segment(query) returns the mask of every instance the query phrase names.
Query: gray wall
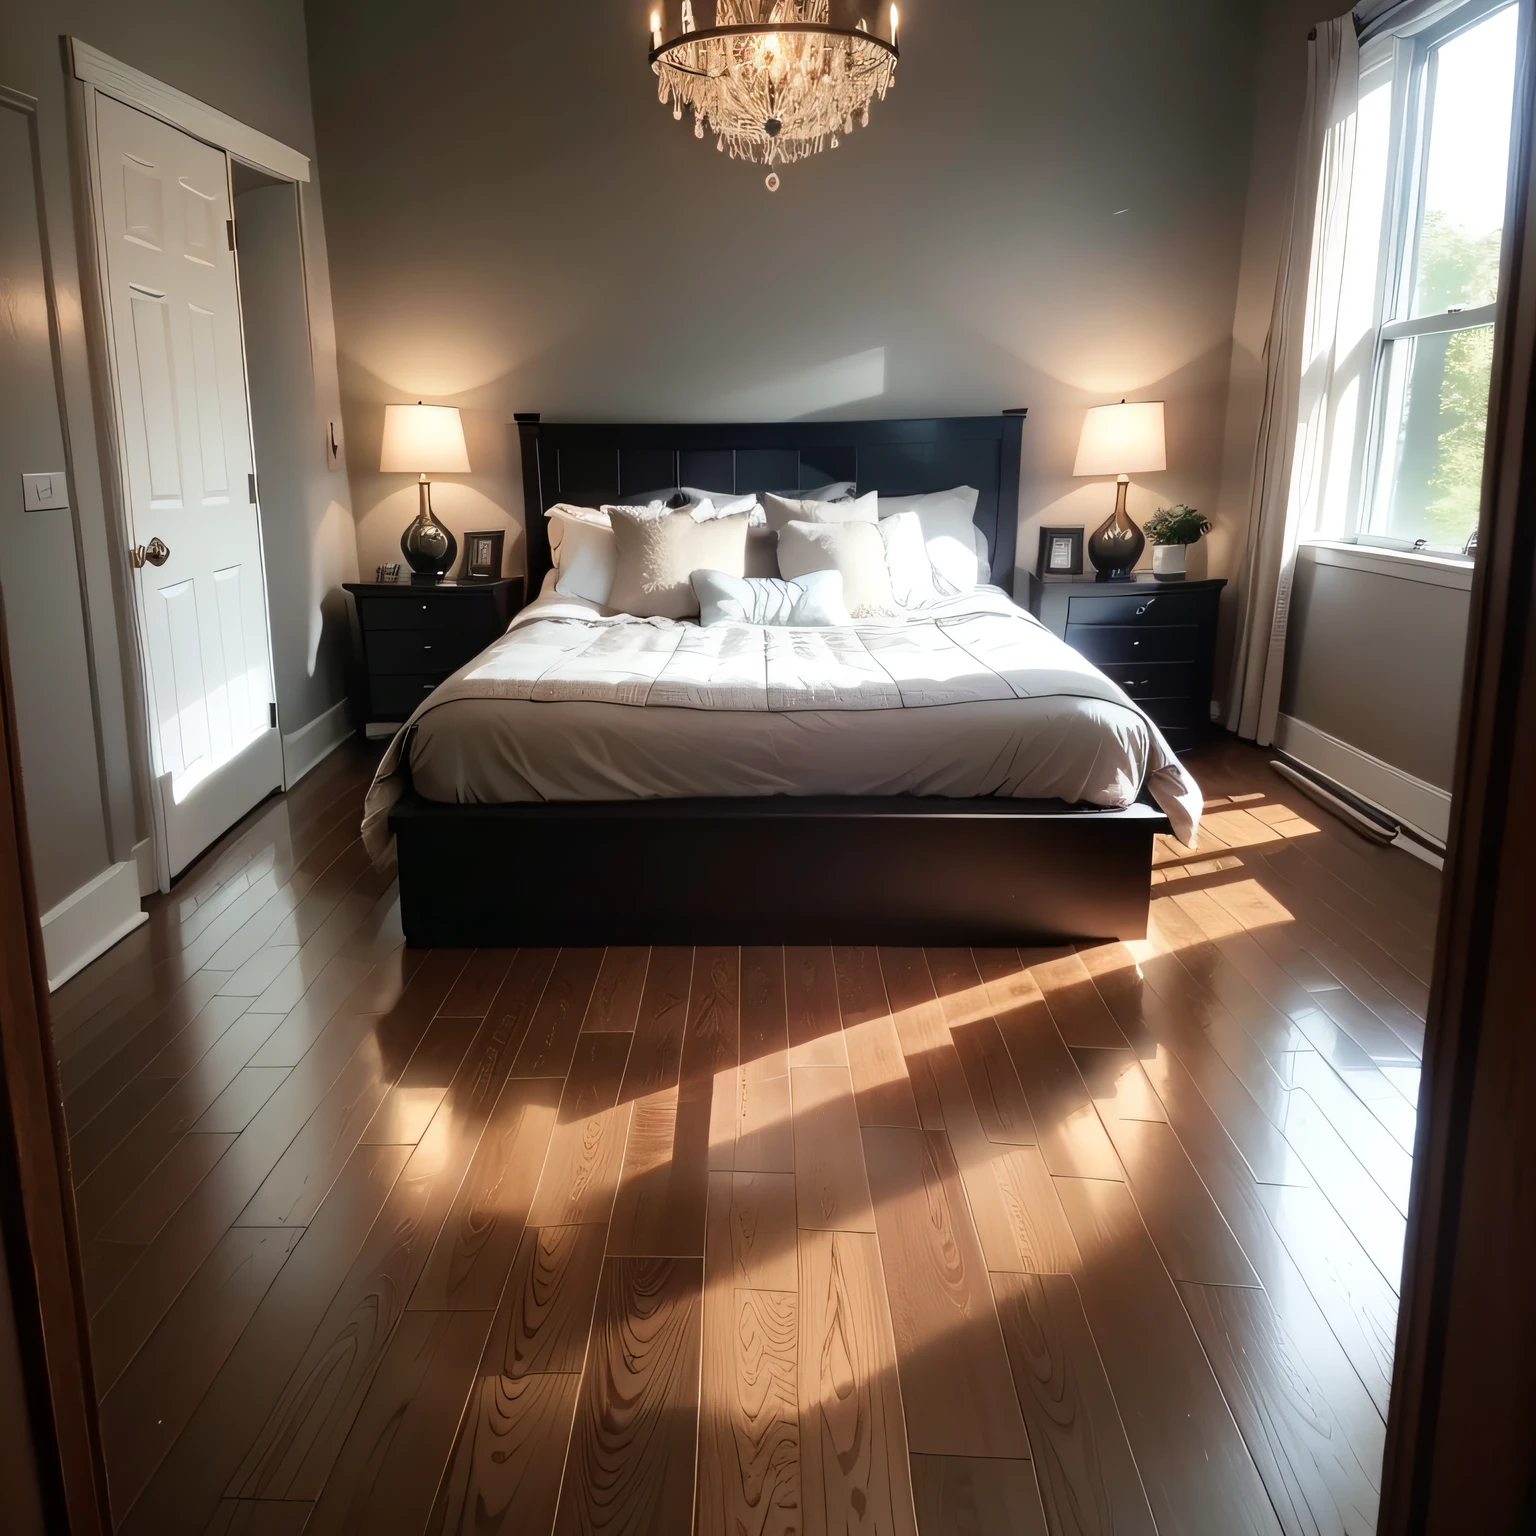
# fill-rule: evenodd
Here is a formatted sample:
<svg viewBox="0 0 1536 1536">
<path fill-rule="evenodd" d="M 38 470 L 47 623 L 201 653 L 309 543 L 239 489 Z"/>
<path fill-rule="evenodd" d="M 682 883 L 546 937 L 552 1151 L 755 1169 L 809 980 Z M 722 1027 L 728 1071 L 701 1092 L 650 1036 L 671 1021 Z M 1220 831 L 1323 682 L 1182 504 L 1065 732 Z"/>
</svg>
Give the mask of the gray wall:
<svg viewBox="0 0 1536 1536">
<path fill-rule="evenodd" d="M 787 170 L 778 194 L 765 191 L 762 169 L 731 162 L 660 106 L 644 60 L 646 7 L 634 0 L 535 6 L 483 0 L 428 6 L 397 0 L 309 0 L 310 52 L 318 141 L 323 159 L 361 565 L 395 557 L 416 497 L 407 477 L 374 474 L 384 402 L 420 398 L 465 408 L 473 476 L 441 485 L 434 503 L 455 530 L 516 524 L 522 512 L 515 446 L 505 428 L 515 409 L 595 419 L 734 419 L 992 412 L 1027 405 L 1019 560 L 1033 566 L 1038 521 L 1098 525 L 1113 507 L 1110 485 L 1070 478 L 1084 407 L 1128 395 L 1168 399 L 1170 471 L 1133 487 L 1131 510 L 1140 518 L 1170 499 L 1212 508 L 1218 494 L 1233 312 L 1249 163 L 1258 6 L 1226 0 L 1098 0 L 1094 5 L 1022 5 L 1016 0 L 947 0 L 902 8 L 903 60 L 894 92 L 845 146 Z M 1219 528 L 1208 554 L 1224 570 L 1229 530 Z"/>
<path fill-rule="evenodd" d="M 25 511 L 21 477 L 26 472 L 54 473 L 66 481 L 67 463 L 45 282 L 33 156 L 33 116 L 0 104 L 0 320 L 0 577 L 14 684 L 24 794 L 41 910 L 46 911 L 109 865 L 107 814 L 99 758 L 75 522 L 72 510 Z"/>
<path fill-rule="evenodd" d="M 1298 560 L 1288 634 L 1281 711 L 1438 788 L 1449 791 L 1453 775 L 1470 593 L 1425 582 L 1320 564 L 1304 549 Z"/>
<path fill-rule="evenodd" d="M 70 34 L 308 154 L 314 151 L 302 0 L 134 0 L 28 0 L 6 5 L 0 32 L 0 84 L 36 98 L 49 274 L 60 320 L 58 358 L 63 388 L 63 423 L 72 473 L 78 566 L 96 688 L 95 730 L 102 769 L 102 808 L 110 861 L 127 859 L 138 840 L 149 835 L 145 767 L 136 744 L 140 711 L 136 666 L 122 631 L 128 587 L 108 505 L 85 328 L 86 308 L 70 174 L 66 75 L 59 37 Z M 320 417 L 340 413 L 318 181 L 303 189 L 307 263 L 312 279 L 310 316 Z M 54 731 L 49 727 L 22 728 L 24 756 L 46 755 L 48 774 L 72 772 L 78 745 L 72 735 Z M 75 880 L 79 867 L 71 855 L 46 842 L 34 850 L 42 898 Z M 60 612 L 41 636 L 12 620 L 12 652 L 53 644 L 70 615 Z M 333 498 L 343 510 L 350 505 L 343 472 L 333 474 Z M 87 800 L 80 815 L 88 823 L 94 814 Z M 0 505 L 11 489 L 0 484 Z"/>
<path fill-rule="evenodd" d="M 350 633 L 342 581 L 356 579 L 356 550 L 350 512 L 334 498 L 343 477 L 328 471 L 314 387 L 299 210 L 293 183 L 255 186 L 236 195 L 241 296 L 270 613 L 277 702 L 284 735 L 291 734 L 343 700 Z"/>
</svg>

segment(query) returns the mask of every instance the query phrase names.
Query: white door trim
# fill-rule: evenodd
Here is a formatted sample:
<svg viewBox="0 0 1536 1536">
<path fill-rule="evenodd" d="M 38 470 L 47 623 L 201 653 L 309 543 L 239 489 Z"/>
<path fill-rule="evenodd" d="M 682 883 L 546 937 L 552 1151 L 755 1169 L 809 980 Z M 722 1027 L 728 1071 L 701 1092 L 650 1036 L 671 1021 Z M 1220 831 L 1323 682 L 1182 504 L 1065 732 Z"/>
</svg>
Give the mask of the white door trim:
<svg viewBox="0 0 1536 1536">
<path fill-rule="evenodd" d="M 310 162 L 308 157 L 192 96 L 166 85 L 73 37 L 69 41 L 73 73 L 78 79 L 225 151 L 241 161 L 286 180 L 301 182 L 310 181 Z"/>
</svg>

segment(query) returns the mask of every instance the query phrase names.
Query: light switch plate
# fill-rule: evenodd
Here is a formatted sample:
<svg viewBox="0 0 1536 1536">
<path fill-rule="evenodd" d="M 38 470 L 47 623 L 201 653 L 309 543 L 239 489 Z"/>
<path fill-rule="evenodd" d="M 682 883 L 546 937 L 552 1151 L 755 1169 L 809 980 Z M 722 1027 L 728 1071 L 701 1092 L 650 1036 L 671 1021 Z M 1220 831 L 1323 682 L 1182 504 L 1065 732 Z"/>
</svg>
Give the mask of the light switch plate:
<svg viewBox="0 0 1536 1536">
<path fill-rule="evenodd" d="M 67 509 L 69 505 L 67 483 L 64 472 L 60 472 L 23 474 L 24 508 L 28 511 Z"/>
</svg>

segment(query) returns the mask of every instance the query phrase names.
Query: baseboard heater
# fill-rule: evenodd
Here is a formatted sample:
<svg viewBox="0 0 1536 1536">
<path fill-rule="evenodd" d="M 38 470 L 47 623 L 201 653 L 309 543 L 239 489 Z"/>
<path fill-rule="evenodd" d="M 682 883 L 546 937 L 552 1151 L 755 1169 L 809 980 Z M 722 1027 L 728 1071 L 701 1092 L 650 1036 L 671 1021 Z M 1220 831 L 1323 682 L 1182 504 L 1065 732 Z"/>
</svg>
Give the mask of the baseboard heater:
<svg viewBox="0 0 1536 1536">
<path fill-rule="evenodd" d="M 1270 767 L 1313 801 L 1368 839 L 1383 845 L 1390 845 L 1405 831 L 1397 820 L 1328 777 L 1304 764 L 1288 759 L 1271 760 Z"/>
</svg>

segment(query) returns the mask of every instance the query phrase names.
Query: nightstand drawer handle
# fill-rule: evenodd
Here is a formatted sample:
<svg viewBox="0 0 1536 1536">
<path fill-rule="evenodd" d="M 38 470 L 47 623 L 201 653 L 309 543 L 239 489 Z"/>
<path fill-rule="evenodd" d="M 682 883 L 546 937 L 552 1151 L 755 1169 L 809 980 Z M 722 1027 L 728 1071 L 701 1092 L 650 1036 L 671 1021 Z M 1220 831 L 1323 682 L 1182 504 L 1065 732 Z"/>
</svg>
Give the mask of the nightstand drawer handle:
<svg viewBox="0 0 1536 1536">
<path fill-rule="evenodd" d="M 423 643 L 423 651 L 431 651 L 433 648 L 432 644 L 428 643 Z"/>
<path fill-rule="evenodd" d="M 1138 617 L 1146 614 L 1156 600 L 1156 598 L 1152 598 L 1136 609 L 1136 614 Z"/>
</svg>

